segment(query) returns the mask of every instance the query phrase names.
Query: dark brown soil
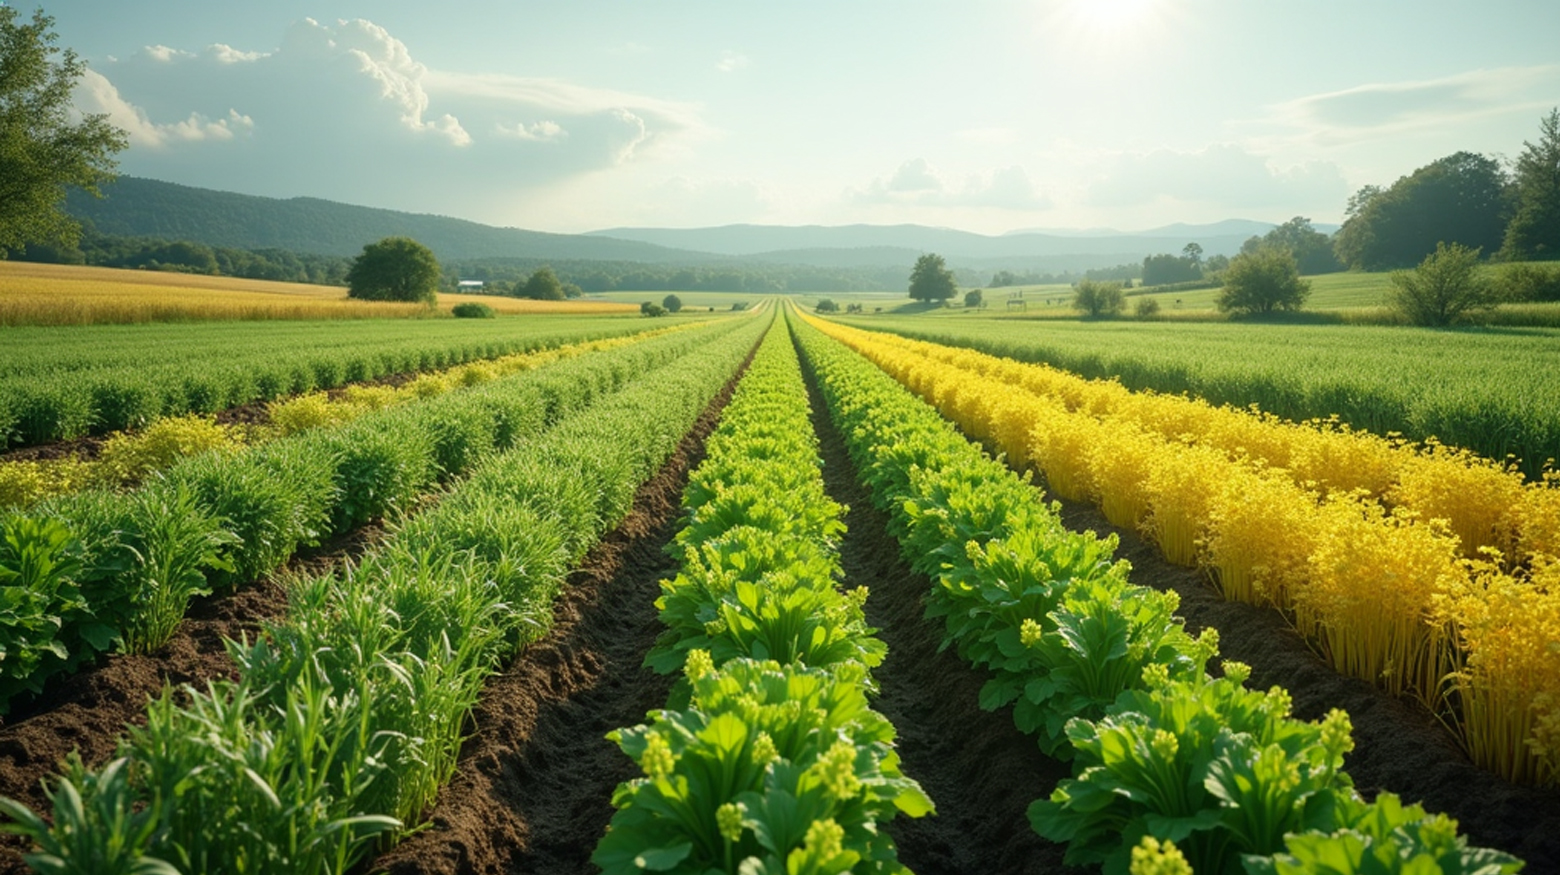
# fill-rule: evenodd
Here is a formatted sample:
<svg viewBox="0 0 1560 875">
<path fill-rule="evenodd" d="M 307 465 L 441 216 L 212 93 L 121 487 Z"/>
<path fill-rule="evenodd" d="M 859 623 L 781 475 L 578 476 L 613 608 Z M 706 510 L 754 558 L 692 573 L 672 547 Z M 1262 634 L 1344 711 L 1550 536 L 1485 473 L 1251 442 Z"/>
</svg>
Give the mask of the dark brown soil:
<svg viewBox="0 0 1560 875">
<path fill-rule="evenodd" d="M 904 773 L 918 781 L 937 806 L 936 814 L 917 819 L 898 817 L 885 828 L 898 845 L 900 862 L 919 875 L 966 873 L 1059 873 L 1065 847 L 1045 840 L 1030 829 L 1025 810 L 1032 801 L 1049 795 L 1059 780 L 1070 777 L 1070 766 L 1042 755 L 1036 743 L 1013 725 L 1009 708 L 987 713 L 978 707 L 979 692 L 987 676 L 948 650 L 939 652 L 941 622 L 924 620 L 923 598 L 932 585 L 927 577 L 912 572 L 903 561 L 884 514 L 873 506 L 852 465 L 840 435 L 824 411 L 823 399 L 813 390 L 814 427 L 820 436 L 826 487 L 832 498 L 848 506 L 841 556 L 847 586 L 868 586 L 867 616 L 889 648 L 885 662 L 873 672 L 881 688 L 874 707 L 895 724 Z"/>
<path fill-rule="evenodd" d="M 1472 764 L 1437 718 L 1416 701 L 1391 697 L 1366 682 L 1341 676 L 1318 657 L 1278 612 L 1224 599 L 1201 572 L 1167 563 L 1154 545 L 1137 534 L 1110 526 L 1100 511 L 1084 503 L 1063 502 L 1063 520 L 1070 529 L 1118 534 L 1121 545 L 1117 555 L 1133 563 L 1133 582 L 1180 594 L 1180 613 L 1193 635 L 1208 625 L 1219 629 L 1221 658 L 1249 663 L 1253 670 L 1248 686 L 1262 690 L 1280 684 L 1293 695 L 1295 716 L 1317 720 L 1333 708 L 1345 709 L 1353 723 L 1356 748 L 1346 759 L 1346 769 L 1367 799 L 1383 789 L 1457 819 L 1472 844 L 1507 851 L 1527 861 L 1526 874 L 1560 873 L 1560 791 L 1516 786 Z"/>
<path fill-rule="evenodd" d="M 641 665 L 661 628 L 654 605 L 661 579 L 675 574 L 680 563 L 662 550 L 681 527 L 680 499 L 689 473 L 704 458 L 704 445 L 739 378 L 739 370 L 652 480 L 640 487 L 627 519 L 590 551 L 580 568 L 572 573 L 554 608 L 554 626 L 545 638 L 527 647 L 502 674 L 490 680 L 474 713 L 475 732 L 464 745 L 455 777 L 441 791 L 426 830 L 416 833 L 363 870 L 378 873 L 590 873 L 600 871 L 588 862 L 614 811 L 610 801 L 615 786 L 639 773 L 631 760 L 604 736 L 611 730 L 644 722 L 647 712 L 665 705 L 672 682 Z"/>
</svg>

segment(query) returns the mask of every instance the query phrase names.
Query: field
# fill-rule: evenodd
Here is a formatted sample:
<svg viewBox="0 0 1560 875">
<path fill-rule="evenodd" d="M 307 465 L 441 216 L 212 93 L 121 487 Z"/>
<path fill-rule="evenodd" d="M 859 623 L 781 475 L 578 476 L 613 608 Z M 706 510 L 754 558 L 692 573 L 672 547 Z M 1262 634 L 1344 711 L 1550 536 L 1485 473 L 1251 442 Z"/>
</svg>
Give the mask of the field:
<svg viewBox="0 0 1560 875">
<path fill-rule="evenodd" d="M 1115 871 L 1184 856 L 1198 872 L 1238 872 L 1245 853 L 1285 867 L 1365 841 L 1400 859 L 1462 857 L 1491 873 L 1560 868 L 1560 668 L 1546 652 L 1560 546 L 1558 491 L 1463 453 L 1419 450 L 1370 433 L 1296 424 L 851 327 L 949 330 L 979 323 L 931 316 L 819 321 L 771 299 L 748 313 L 710 320 L 566 317 L 531 320 L 344 321 L 33 328 L 17 384 L 133 363 L 140 351 L 166 351 L 144 393 L 163 400 L 217 350 L 272 346 L 283 359 L 339 333 L 341 356 L 297 368 L 372 379 L 378 357 L 440 359 L 425 377 L 279 399 L 255 411 L 257 429 L 319 407 L 305 427 L 174 459 L 150 477 L 58 496 L 0 515 L 0 573 L 8 583 L 0 636 L 0 809 L 19 834 L 0 841 L 0 872 L 25 872 L 30 847 L 82 865 L 112 857 L 155 871 L 418 872 L 994 872 Z M 1386 647 L 1422 641 L 1448 671 L 1355 670 L 1385 604 L 1411 618 Z M 1484 359 L 1533 362 L 1554 338 L 1493 334 L 1446 361 L 1465 371 Z M 1300 578 L 1274 577 L 1285 555 L 1379 604 L 1318 603 Z M 1315 346 L 1307 374 L 1343 369 L 1352 345 L 1324 332 L 1296 339 L 1290 359 Z M 1140 510 L 1115 485 L 1181 483 L 1189 538 L 1177 539 L 1165 487 Z M 1268 497 L 1217 505 L 1217 486 L 1243 476 Z M 1209 332 L 1186 342 L 1235 357 L 1233 338 Z M 1403 584 L 1434 560 L 1446 563 L 1428 591 Z"/>
<path fill-rule="evenodd" d="M 349 300 L 343 288 L 164 272 L 0 261 L 0 327 L 193 321 L 358 319 L 395 317 L 420 318 L 429 314 L 421 305 Z M 454 304 L 469 300 L 485 302 L 503 314 L 628 312 L 628 308 L 605 302 L 541 302 L 485 296 L 441 294 L 437 311 L 445 315 Z"/>
</svg>

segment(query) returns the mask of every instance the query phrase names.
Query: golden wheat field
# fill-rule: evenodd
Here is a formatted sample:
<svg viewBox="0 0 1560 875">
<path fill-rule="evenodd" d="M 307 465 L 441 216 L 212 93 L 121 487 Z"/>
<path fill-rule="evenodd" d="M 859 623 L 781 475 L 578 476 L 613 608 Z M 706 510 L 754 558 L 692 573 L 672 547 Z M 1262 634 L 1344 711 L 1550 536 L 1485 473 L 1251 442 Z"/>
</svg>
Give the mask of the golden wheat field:
<svg viewBox="0 0 1560 875">
<path fill-rule="evenodd" d="M 429 316 L 428 309 L 416 304 L 348 300 L 345 289 L 338 287 L 154 271 L 0 261 L 0 326 L 65 325 L 183 321 L 344 319 Z M 479 295 L 441 294 L 434 314 L 446 315 L 455 303 L 479 300 L 502 314 L 553 313 L 592 314 L 637 311 L 633 305 L 601 301 L 536 301 Z"/>
</svg>

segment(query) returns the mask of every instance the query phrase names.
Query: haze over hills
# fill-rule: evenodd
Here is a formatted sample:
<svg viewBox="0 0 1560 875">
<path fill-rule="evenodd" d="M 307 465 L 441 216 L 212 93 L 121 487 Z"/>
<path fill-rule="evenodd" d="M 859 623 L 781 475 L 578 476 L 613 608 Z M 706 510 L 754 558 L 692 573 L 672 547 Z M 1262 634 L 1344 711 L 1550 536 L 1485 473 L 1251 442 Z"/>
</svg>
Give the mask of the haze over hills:
<svg viewBox="0 0 1560 875">
<path fill-rule="evenodd" d="M 189 240 L 210 245 L 247 249 L 273 248 L 326 255 L 355 256 L 365 244 L 390 235 L 406 235 L 425 243 L 444 261 L 492 258 L 631 262 L 695 266 L 751 262 L 831 268 L 905 268 L 924 252 L 942 253 L 952 268 L 968 271 L 1020 270 L 1079 271 L 1140 261 L 1146 255 L 1178 251 L 1189 242 L 1197 242 L 1207 255 L 1233 255 L 1247 238 L 1266 232 L 1273 224 L 1236 219 L 1208 225 L 1176 225 L 1126 234 L 1105 229 L 1021 231 L 996 236 L 918 225 L 778 226 L 743 224 L 706 228 L 614 228 L 582 234 L 558 234 L 491 226 L 455 218 L 364 207 L 305 197 L 280 200 L 123 176 L 97 199 L 73 190 L 67 200 L 68 211 L 107 234 Z"/>
</svg>

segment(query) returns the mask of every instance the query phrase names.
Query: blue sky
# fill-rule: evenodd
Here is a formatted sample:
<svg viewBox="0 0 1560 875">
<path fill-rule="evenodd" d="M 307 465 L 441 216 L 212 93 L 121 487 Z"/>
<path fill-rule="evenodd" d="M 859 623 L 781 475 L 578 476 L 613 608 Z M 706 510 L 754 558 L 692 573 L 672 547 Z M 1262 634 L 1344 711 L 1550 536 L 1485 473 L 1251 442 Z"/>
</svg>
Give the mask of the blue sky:
<svg viewBox="0 0 1560 875">
<path fill-rule="evenodd" d="M 1234 218 L 1339 222 L 1347 196 L 1364 183 L 1384 184 L 1459 149 L 1514 157 L 1560 99 L 1560 4 L 1552 0 L 1316 0 L 895 0 L 660 2 L 619 0 L 414 2 L 403 0 L 43 0 L 63 44 L 76 50 L 92 67 L 76 95 L 81 108 L 109 114 L 132 134 L 121 172 L 214 188 L 280 197 L 304 195 L 564 233 L 625 225 L 919 223 L 995 233 L 1024 228 L 1143 227 Z"/>
</svg>

